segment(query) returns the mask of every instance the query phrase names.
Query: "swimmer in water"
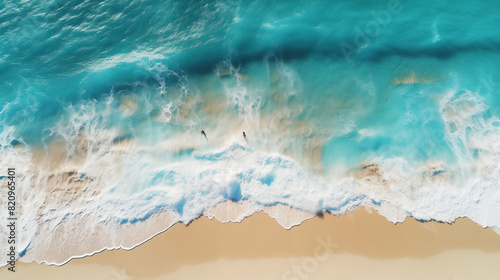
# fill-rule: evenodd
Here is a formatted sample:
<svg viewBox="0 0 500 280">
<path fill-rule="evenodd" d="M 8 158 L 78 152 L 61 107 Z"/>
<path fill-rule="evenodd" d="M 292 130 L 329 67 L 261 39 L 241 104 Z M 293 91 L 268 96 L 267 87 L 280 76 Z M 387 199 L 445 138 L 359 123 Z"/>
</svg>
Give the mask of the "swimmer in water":
<svg viewBox="0 0 500 280">
<path fill-rule="evenodd" d="M 205 132 L 204 131 L 203 129 L 201 132 L 202 135 L 206 136 Z"/>
<path fill-rule="evenodd" d="M 246 138 L 246 135 L 244 131 L 243 133 L 243 137 Z"/>
</svg>

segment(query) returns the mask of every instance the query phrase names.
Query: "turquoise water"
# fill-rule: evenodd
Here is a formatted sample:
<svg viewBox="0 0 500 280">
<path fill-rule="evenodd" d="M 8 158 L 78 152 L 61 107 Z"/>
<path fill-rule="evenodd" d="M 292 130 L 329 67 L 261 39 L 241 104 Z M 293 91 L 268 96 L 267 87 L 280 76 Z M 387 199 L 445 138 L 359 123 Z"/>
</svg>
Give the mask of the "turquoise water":
<svg viewBox="0 0 500 280">
<path fill-rule="evenodd" d="M 3 1 L 0 5 L 0 121 L 1 169 L 16 166 L 27 189 L 20 190 L 26 212 L 33 211 L 41 215 L 25 219 L 21 244 L 30 245 L 26 257 L 43 261 L 39 226 L 45 223 L 46 231 L 56 230 L 69 214 L 98 223 L 127 224 L 145 220 L 157 212 L 171 212 L 178 221 L 188 222 L 224 200 L 252 202 L 263 207 L 282 204 L 307 211 L 344 213 L 358 206 L 373 207 L 394 222 L 410 214 L 419 219 L 451 220 L 466 215 L 483 226 L 500 227 L 499 215 L 485 215 L 492 209 L 499 209 L 500 115 L 500 1 L 299 1 L 83 1 Z M 366 173 L 366 165 L 376 166 L 378 171 L 371 175 Z"/>
</svg>

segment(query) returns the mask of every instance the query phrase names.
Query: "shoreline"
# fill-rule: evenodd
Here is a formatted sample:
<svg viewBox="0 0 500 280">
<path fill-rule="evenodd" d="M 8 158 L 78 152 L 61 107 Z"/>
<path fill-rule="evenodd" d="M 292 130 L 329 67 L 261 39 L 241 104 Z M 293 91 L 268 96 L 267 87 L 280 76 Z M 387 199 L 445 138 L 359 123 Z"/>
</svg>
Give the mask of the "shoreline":
<svg viewBox="0 0 500 280">
<path fill-rule="evenodd" d="M 367 264 L 407 262 L 411 263 L 444 262 L 451 256 L 462 256 L 466 260 L 472 257 L 485 259 L 484 270 L 500 272 L 500 268 L 485 266 L 488 261 L 500 262 L 500 236 L 491 229 L 486 229 L 466 218 L 461 218 L 450 224 L 432 221 L 423 223 L 408 217 L 405 222 L 394 224 L 376 212 L 371 214 L 365 209 L 358 209 L 343 215 L 337 216 L 330 214 L 314 217 L 290 229 L 283 228 L 278 222 L 262 211 L 254 214 L 237 223 L 233 222 L 223 223 L 217 220 L 202 216 L 188 225 L 178 223 L 131 250 L 120 249 L 100 252 L 90 256 L 74 259 L 61 266 L 30 263 L 17 263 L 19 272 L 15 276 L 9 275 L 5 268 L 0 269 L 0 275 L 7 274 L 7 279 L 25 279 L 31 275 L 50 274 L 53 279 L 120 279 L 111 275 L 125 273 L 129 279 L 168 279 L 212 269 L 212 274 L 226 271 L 225 266 L 238 266 L 244 271 L 254 266 L 267 266 L 265 279 L 276 279 L 276 273 L 286 273 L 281 268 L 309 262 L 309 268 L 316 267 L 310 279 L 328 279 L 320 277 L 320 271 L 329 272 L 327 262 L 344 262 L 356 266 L 353 262 L 362 262 Z M 315 251 L 321 244 L 331 244 L 318 250 L 330 256 L 323 262 L 318 261 Z M 296 279 L 291 276 L 281 276 L 285 279 Z M 81 269 L 83 274 L 74 274 Z M 467 265 L 456 269 L 466 269 Z"/>
</svg>

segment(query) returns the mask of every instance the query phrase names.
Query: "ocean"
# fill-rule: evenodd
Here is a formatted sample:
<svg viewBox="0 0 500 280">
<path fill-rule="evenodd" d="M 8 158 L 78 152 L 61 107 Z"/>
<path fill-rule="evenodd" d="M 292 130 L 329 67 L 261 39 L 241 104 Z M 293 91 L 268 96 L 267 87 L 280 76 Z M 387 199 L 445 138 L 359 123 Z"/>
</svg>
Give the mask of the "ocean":
<svg viewBox="0 0 500 280">
<path fill-rule="evenodd" d="M 0 2 L 0 164 L 1 200 L 0 220 L 7 221 L 8 168 L 16 169 L 16 251 L 22 261 L 61 264 L 74 257 L 88 255 L 104 249 L 132 248 L 177 222 L 188 223 L 226 201 L 241 204 L 242 217 L 270 207 L 284 207 L 308 212 L 342 214 L 362 206 L 377 211 L 392 222 L 401 222 L 411 216 L 421 221 L 451 222 L 463 216 L 500 233 L 500 1 L 358 1 L 247 1 L 57 0 L 21 1 L 7 0 Z M 1 227 L 0 244 L 7 244 L 9 228 Z M 0 254 L 0 264 L 7 264 L 6 254 Z"/>
</svg>

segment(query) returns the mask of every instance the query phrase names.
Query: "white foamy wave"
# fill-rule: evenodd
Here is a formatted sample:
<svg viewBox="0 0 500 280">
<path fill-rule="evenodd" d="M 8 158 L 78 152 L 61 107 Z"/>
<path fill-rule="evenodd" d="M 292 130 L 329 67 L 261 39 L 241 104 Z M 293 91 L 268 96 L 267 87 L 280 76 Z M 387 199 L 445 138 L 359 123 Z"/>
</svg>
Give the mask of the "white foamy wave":
<svg viewBox="0 0 500 280">
<path fill-rule="evenodd" d="M 168 219 L 162 224 L 157 224 L 154 231 L 149 231 L 149 237 L 167 228 L 174 222 L 189 222 L 220 203 L 229 200 L 237 202 L 244 201 L 254 206 L 246 208 L 246 215 L 236 216 L 237 221 L 268 206 L 270 215 L 276 218 L 288 228 L 312 216 L 303 213 L 300 219 L 293 219 L 281 213 L 280 205 L 293 205 L 297 208 L 313 213 L 325 207 L 345 212 L 361 203 L 364 198 L 352 198 L 341 186 L 327 187 L 324 181 L 307 173 L 290 159 L 255 151 L 251 147 L 238 144 L 234 144 L 218 152 L 194 152 L 192 156 L 177 162 L 160 162 L 152 156 L 123 150 L 107 153 L 93 161 L 96 168 L 89 166 L 81 170 L 87 173 L 64 172 L 68 166 L 58 170 L 32 176 L 32 184 L 40 189 L 36 197 L 28 198 L 34 201 L 25 207 L 22 214 L 31 229 L 21 232 L 27 247 L 21 259 L 26 262 L 35 261 L 60 264 L 75 256 L 91 254 L 104 248 L 132 247 L 143 242 L 147 234 L 130 236 L 125 243 L 122 228 L 132 231 L 136 224 L 149 223 L 152 217 L 162 217 L 168 213 Z M 114 170 L 119 176 L 109 180 L 108 170 Z M 329 197 L 327 202 L 321 202 L 323 196 Z M 150 178 L 149 183 L 139 178 Z M 117 171 L 118 164 L 124 171 Z"/>
<path fill-rule="evenodd" d="M 452 91 L 442 98 L 440 105 L 440 113 L 445 126 L 445 138 L 457 159 L 455 163 L 432 160 L 422 163 L 411 162 L 404 158 L 374 158 L 371 163 L 363 163 L 359 169 L 346 174 L 331 172 L 323 176 L 310 172 L 293 159 L 272 151 L 255 148 L 250 141 L 219 130 L 216 138 L 227 140 L 215 144 L 200 137 L 178 133 L 171 134 L 169 138 L 154 146 L 147 145 L 135 138 L 116 140 L 121 135 L 107 123 L 113 119 L 113 94 L 105 103 L 88 102 L 78 107 L 68 107 L 69 118 L 65 118 L 52 129 L 55 143 L 39 151 L 24 145 L 3 147 L 0 167 L 5 171 L 9 165 L 19 166 L 19 203 L 24 206 L 20 210 L 19 252 L 23 262 L 34 261 L 61 264 L 74 257 L 89 255 L 104 249 L 122 248 L 131 249 L 178 222 L 188 223 L 202 215 L 224 222 L 237 222 L 258 211 L 264 211 L 287 229 L 325 211 L 340 215 L 361 206 L 375 209 L 392 222 L 403 222 L 409 215 L 421 220 L 453 221 L 459 217 L 467 217 L 484 227 L 491 227 L 498 232 L 500 225 L 500 193 L 498 188 L 499 132 L 496 117 L 484 117 L 488 106 L 468 91 Z M 1 143 L 9 143 L 13 140 L 7 126 L 2 133 Z M 6 242 L 3 234 L 0 242 Z M 0 218 L 5 219 L 5 211 Z"/>
<path fill-rule="evenodd" d="M 383 210 L 383 215 L 395 222 L 402 220 L 395 219 L 398 211 L 400 219 L 407 215 L 423 220 L 453 221 L 458 217 L 468 217 L 484 227 L 498 228 L 500 224 L 500 216 L 493 214 L 500 210 L 500 191 L 498 187 L 498 178 L 500 178 L 500 131 L 496 124 L 499 120 L 496 116 L 485 117 L 488 107 L 470 91 L 460 90 L 452 90 L 447 93 L 440 102 L 440 113 L 445 126 L 445 138 L 455 157 L 455 163 L 436 161 L 429 161 L 423 166 L 415 166 L 415 162 L 410 162 L 402 158 L 395 158 L 387 159 L 379 158 L 375 160 L 380 168 L 381 179 L 387 182 L 391 192 L 387 192 L 385 200 L 394 208 L 390 210 Z"/>
<path fill-rule="evenodd" d="M 137 146 L 131 146 L 107 153 L 95 163 L 101 170 L 87 168 L 88 174 L 56 173 L 48 176 L 64 178 L 68 189 L 61 192 L 65 199 L 53 194 L 57 189 L 41 190 L 36 198 L 40 203 L 30 203 L 24 211 L 35 213 L 28 224 L 34 229 L 22 232 L 25 247 L 29 245 L 21 260 L 26 262 L 35 261 L 61 264 L 73 257 L 92 254 L 106 248 L 132 248 L 177 222 L 188 223 L 203 214 L 224 222 L 239 221 L 255 212 L 264 210 L 287 229 L 312 217 L 312 213 L 328 211 L 339 215 L 360 206 L 374 208 L 393 222 L 401 222 L 409 215 L 424 220 L 434 219 L 451 222 L 458 217 L 467 216 L 484 226 L 498 227 L 499 221 L 494 215 L 484 215 L 484 209 L 499 209 L 498 191 L 493 188 L 486 188 L 480 193 L 477 184 L 465 189 L 452 184 L 447 177 L 424 172 L 434 169 L 424 166 L 412 173 L 403 159 L 379 160 L 379 171 L 367 176 L 347 177 L 327 181 L 304 170 L 292 160 L 282 156 L 260 152 L 247 145 L 235 143 L 218 151 L 194 152 L 188 157 L 176 162 L 162 161 L 148 153 L 137 153 Z M 115 166 L 121 166 L 122 171 L 115 181 L 105 180 L 110 177 L 104 172 Z M 38 186 L 53 182 L 47 179 L 33 185 Z M 219 203 L 233 201 L 229 209 Z M 82 198 L 72 196 L 89 193 Z M 146 182 L 138 178 L 147 178 Z M 100 161 L 109 165 L 101 165 Z"/>
</svg>

